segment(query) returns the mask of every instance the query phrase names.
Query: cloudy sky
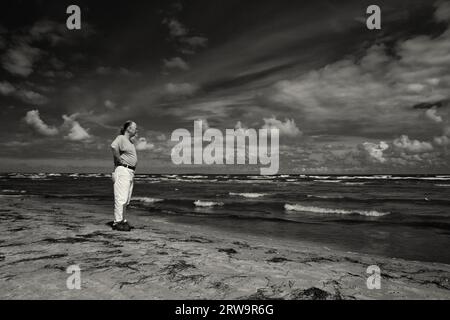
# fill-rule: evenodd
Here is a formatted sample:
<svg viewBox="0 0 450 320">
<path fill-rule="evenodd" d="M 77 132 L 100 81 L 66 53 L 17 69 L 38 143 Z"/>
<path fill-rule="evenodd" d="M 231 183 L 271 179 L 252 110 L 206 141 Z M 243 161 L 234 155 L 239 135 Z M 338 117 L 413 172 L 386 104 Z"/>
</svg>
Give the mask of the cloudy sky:
<svg viewBox="0 0 450 320">
<path fill-rule="evenodd" d="M 0 171 L 111 171 L 112 157 L 109 147 L 123 121 L 134 119 L 139 126 L 139 172 L 243 172 L 255 169 L 247 166 L 177 167 L 172 164 L 170 134 L 177 128 L 193 129 L 193 120 L 203 119 L 209 127 L 223 130 L 238 126 L 250 128 L 275 127 L 280 129 L 280 172 L 305 173 L 449 173 L 450 166 L 450 2 L 412 0 L 376 1 L 382 11 L 382 30 L 366 29 L 366 8 L 375 1 L 279 1 L 196 0 L 192 1 L 141 1 L 113 3 L 104 1 L 5 1 L 0 12 Z M 72 3 L 81 7 L 81 30 L 68 30 L 66 9 Z"/>
</svg>

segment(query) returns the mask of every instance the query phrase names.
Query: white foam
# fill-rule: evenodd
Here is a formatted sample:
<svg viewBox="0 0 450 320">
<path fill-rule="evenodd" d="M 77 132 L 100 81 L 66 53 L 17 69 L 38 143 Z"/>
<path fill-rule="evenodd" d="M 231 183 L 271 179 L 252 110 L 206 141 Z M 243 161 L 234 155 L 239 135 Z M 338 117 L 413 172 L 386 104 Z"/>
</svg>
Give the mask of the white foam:
<svg viewBox="0 0 450 320">
<path fill-rule="evenodd" d="M 342 196 L 333 196 L 317 195 L 309 195 L 308 193 L 307 197 L 310 198 L 314 198 L 331 199 L 340 199 L 344 197 Z"/>
<path fill-rule="evenodd" d="M 2 192 L 9 193 L 26 193 L 26 190 L 17 190 L 7 189 L 3 189 Z"/>
<path fill-rule="evenodd" d="M 266 195 L 265 193 L 236 193 L 230 192 L 229 195 L 234 196 L 239 196 L 247 198 L 257 198 L 262 197 Z"/>
<path fill-rule="evenodd" d="M 163 175 L 163 177 L 171 178 L 175 178 L 179 176 L 175 174 L 173 175 Z"/>
<path fill-rule="evenodd" d="M 9 176 L 11 177 L 9 178 L 27 178 L 25 175 L 21 174 L 14 174 Z"/>
<path fill-rule="evenodd" d="M 223 204 L 222 202 L 206 201 L 198 200 L 194 202 L 194 205 L 198 207 L 207 207 L 218 206 L 222 206 Z"/>
<path fill-rule="evenodd" d="M 183 182 L 199 182 L 204 183 L 215 182 L 219 181 L 216 179 L 210 179 L 212 180 L 206 179 L 197 179 L 191 178 L 187 179 L 177 178 L 174 181 L 172 178 L 172 181 Z"/>
<path fill-rule="evenodd" d="M 435 184 L 435 186 L 444 187 L 450 187 L 450 184 Z"/>
<path fill-rule="evenodd" d="M 187 175 L 183 176 L 183 178 L 192 179 L 203 179 L 208 178 L 208 176 L 200 175 L 185 176 Z"/>
<path fill-rule="evenodd" d="M 132 197 L 131 200 L 138 201 L 146 203 L 154 203 L 164 201 L 163 199 L 147 197 Z"/>
<path fill-rule="evenodd" d="M 258 175 L 251 175 L 246 177 L 248 178 L 246 179 L 255 180 L 273 180 L 274 178 L 274 176 Z"/>
<path fill-rule="evenodd" d="M 84 177 L 91 178 L 103 177 L 102 176 L 102 174 L 98 174 L 93 173 L 89 174 L 85 174 Z"/>
<path fill-rule="evenodd" d="M 315 213 L 323 213 L 328 214 L 328 213 L 345 215 L 352 214 L 357 214 L 365 216 L 375 216 L 373 217 L 383 216 L 389 214 L 389 212 L 380 212 L 373 210 L 369 211 L 361 210 L 353 210 L 339 209 L 325 208 L 310 206 L 305 206 L 298 204 L 285 204 L 284 209 L 290 211 L 312 212 Z"/>
</svg>

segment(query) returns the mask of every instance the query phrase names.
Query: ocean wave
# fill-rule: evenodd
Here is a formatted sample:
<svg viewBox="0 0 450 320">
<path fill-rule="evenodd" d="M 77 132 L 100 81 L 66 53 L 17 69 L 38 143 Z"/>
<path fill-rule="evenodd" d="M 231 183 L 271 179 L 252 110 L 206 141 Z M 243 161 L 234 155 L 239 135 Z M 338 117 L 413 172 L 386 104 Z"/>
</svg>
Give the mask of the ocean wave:
<svg viewBox="0 0 450 320">
<path fill-rule="evenodd" d="M 183 178 L 192 179 L 207 179 L 208 177 L 209 176 L 201 175 L 183 175 Z"/>
<path fill-rule="evenodd" d="M 274 176 L 264 175 L 250 175 L 246 176 L 247 179 L 256 180 L 272 180 L 277 177 Z"/>
<path fill-rule="evenodd" d="M 320 179 L 318 180 L 313 180 L 313 181 L 318 182 L 333 183 L 337 183 L 342 181 L 340 180 L 330 180 Z"/>
<path fill-rule="evenodd" d="M 365 185 L 365 182 L 344 182 L 345 185 Z"/>
<path fill-rule="evenodd" d="M 243 184 L 266 184 L 275 182 L 273 180 L 261 179 L 250 179 L 246 180 L 238 179 L 231 179 L 225 182 L 229 182 Z"/>
<path fill-rule="evenodd" d="M 257 198 L 262 197 L 268 194 L 262 193 L 240 193 L 230 192 L 229 195 L 232 196 L 239 196 L 247 198 Z"/>
<path fill-rule="evenodd" d="M 142 184 L 154 184 L 162 182 L 160 181 L 147 180 L 139 179 L 141 180 L 136 180 L 135 183 Z"/>
<path fill-rule="evenodd" d="M 9 178 L 27 178 L 27 176 L 23 174 L 18 174 L 19 173 L 15 174 L 11 174 L 10 173 Z"/>
<path fill-rule="evenodd" d="M 312 175 L 308 175 L 304 177 L 314 179 L 316 179 L 320 180 L 332 178 L 329 176 L 322 176 Z"/>
<path fill-rule="evenodd" d="M 163 199 L 158 198 L 144 197 L 132 197 L 131 200 L 137 201 L 145 203 L 152 203 L 161 202 L 165 200 Z"/>
<path fill-rule="evenodd" d="M 194 205 L 198 207 L 205 207 L 220 206 L 224 205 L 223 202 L 206 201 L 198 200 L 196 201 L 194 201 Z"/>
<path fill-rule="evenodd" d="M 450 184 L 435 184 L 435 186 L 444 187 L 450 187 Z"/>
<path fill-rule="evenodd" d="M 89 174 L 84 174 L 83 177 L 88 178 L 98 178 L 103 177 L 103 174 L 99 173 L 93 173 Z"/>
<path fill-rule="evenodd" d="M 170 181 L 185 182 L 198 182 L 205 183 L 216 182 L 219 180 L 215 179 L 197 179 L 191 178 L 187 179 L 178 178 L 174 179 L 169 179 Z M 164 180 L 163 178 L 162 180 Z"/>
<path fill-rule="evenodd" d="M 327 199 L 342 199 L 345 197 L 341 196 L 332 196 L 316 195 L 312 195 L 308 194 L 307 197 L 310 198 Z"/>
<path fill-rule="evenodd" d="M 26 193 L 26 190 L 19 190 L 7 189 L 3 189 L 2 192 L 9 193 Z"/>
<path fill-rule="evenodd" d="M 11 198 L 18 197 L 22 197 L 21 195 L 5 194 L 0 194 L 0 198 Z"/>
<path fill-rule="evenodd" d="M 390 179 L 393 177 L 390 175 L 371 175 L 367 176 L 338 176 L 335 178 L 342 179 L 362 179 L 377 180 L 381 180 Z"/>
<path fill-rule="evenodd" d="M 450 178 L 444 177 L 414 177 L 410 176 L 412 177 L 392 177 L 389 179 L 394 180 L 420 180 L 427 181 L 432 180 L 430 181 L 436 180 L 441 181 L 446 181 L 450 180 Z"/>
<path fill-rule="evenodd" d="M 322 213 L 329 214 L 327 213 L 338 214 L 347 215 L 352 214 L 356 214 L 366 216 L 371 216 L 376 217 L 383 216 L 389 214 L 389 212 L 381 212 L 373 210 L 368 211 L 364 210 L 354 210 L 338 209 L 326 208 L 310 206 L 305 206 L 297 204 L 285 204 L 284 208 L 288 211 L 298 211 L 318 213 Z"/>
</svg>

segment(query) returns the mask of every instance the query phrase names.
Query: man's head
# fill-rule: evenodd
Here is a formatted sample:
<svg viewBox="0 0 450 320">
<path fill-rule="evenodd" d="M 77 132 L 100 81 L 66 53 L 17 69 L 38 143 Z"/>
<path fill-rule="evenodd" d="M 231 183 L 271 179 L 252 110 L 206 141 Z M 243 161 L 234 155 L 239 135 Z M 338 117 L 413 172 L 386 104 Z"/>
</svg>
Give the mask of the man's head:
<svg viewBox="0 0 450 320">
<path fill-rule="evenodd" d="M 123 135 L 126 133 L 131 137 L 135 136 L 137 132 L 137 127 L 136 123 L 130 120 L 129 120 L 125 122 L 121 129 L 120 133 Z"/>
</svg>

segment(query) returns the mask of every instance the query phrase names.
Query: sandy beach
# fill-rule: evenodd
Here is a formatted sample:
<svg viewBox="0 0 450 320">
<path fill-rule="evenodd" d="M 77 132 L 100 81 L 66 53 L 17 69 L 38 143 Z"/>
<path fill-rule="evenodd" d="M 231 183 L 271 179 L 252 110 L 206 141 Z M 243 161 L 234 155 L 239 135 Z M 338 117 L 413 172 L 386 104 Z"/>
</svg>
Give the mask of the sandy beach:
<svg viewBox="0 0 450 320">
<path fill-rule="evenodd" d="M 450 265 L 384 258 L 334 250 L 312 243 L 275 239 L 227 232 L 205 227 L 171 222 L 163 218 L 143 218 L 136 214 L 136 210 L 131 210 L 127 218 L 136 228 L 130 232 L 114 232 L 106 223 L 111 220 L 111 208 L 80 201 L 50 198 L 16 196 L 0 196 L 1 209 L 0 238 L 0 299 L 7 299 L 450 299 Z M 369 290 L 366 285 L 367 275 L 366 270 L 369 265 L 378 265 L 382 272 L 381 289 Z M 66 285 L 67 267 L 75 264 L 81 268 L 81 290 L 69 290 Z"/>
</svg>

